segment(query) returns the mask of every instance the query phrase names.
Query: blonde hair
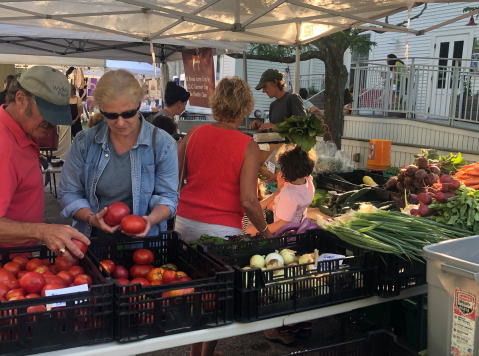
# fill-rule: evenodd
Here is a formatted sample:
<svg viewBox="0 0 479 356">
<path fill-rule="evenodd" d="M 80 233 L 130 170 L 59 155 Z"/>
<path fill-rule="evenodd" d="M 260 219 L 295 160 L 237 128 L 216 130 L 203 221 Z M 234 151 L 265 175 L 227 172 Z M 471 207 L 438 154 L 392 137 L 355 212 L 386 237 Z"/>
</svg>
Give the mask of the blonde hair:
<svg viewBox="0 0 479 356">
<path fill-rule="evenodd" d="M 97 125 L 105 119 L 103 115 L 99 112 L 100 113 L 96 113 L 92 116 L 90 118 L 87 123 L 87 125 L 90 129 L 91 128 Z"/>
<path fill-rule="evenodd" d="M 275 79 L 276 80 L 272 81 L 272 84 L 276 86 L 279 90 L 283 91 L 286 87 L 286 83 L 285 83 L 284 79 L 279 80 Z M 285 75 L 282 72 L 283 76 Z"/>
<path fill-rule="evenodd" d="M 143 90 L 138 81 L 133 74 L 128 71 L 121 69 L 107 72 L 103 75 L 98 82 L 94 91 L 94 104 L 101 108 L 106 102 L 115 100 L 122 96 L 136 102 L 140 103 L 143 99 L 144 95 Z"/>
<path fill-rule="evenodd" d="M 253 95 L 249 86 L 245 81 L 236 76 L 229 78 L 223 78 L 218 84 L 213 94 L 210 99 L 210 104 L 214 119 L 221 122 L 233 122 L 240 117 L 243 117 L 251 112 L 254 106 L 254 100 Z"/>
</svg>

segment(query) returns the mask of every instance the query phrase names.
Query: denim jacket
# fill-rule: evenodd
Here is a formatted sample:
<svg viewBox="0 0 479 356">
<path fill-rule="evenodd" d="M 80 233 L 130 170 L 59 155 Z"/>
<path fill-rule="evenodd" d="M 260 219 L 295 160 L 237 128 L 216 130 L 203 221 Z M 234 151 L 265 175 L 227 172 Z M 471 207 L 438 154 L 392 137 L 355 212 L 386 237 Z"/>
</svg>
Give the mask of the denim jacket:
<svg viewBox="0 0 479 356">
<path fill-rule="evenodd" d="M 171 211 L 171 217 L 175 215 L 179 196 L 177 191 L 178 185 L 178 170 L 177 147 L 176 141 L 164 131 L 159 129 L 156 133 L 156 163 L 154 157 L 152 145 L 152 138 L 154 126 L 142 118 L 142 125 L 137 141 L 130 151 L 130 156 L 132 171 L 133 214 L 141 216 L 148 215 L 156 205 L 167 205 Z M 78 133 L 65 159 L 60 181 L 58 199 L 63 208 L 61 214 L 62 218 L 74 218 L 73 226 L 88 237 L 91 235 L 91 229 L 85 222 L 75 219 L 74 215 L 82 208 L 89 208 L 96 214 L 99 210 L 99 202 L 95 193 L 98 181 L 109 160 L 110 152 L 108 141 L 110 131 L 106 122 L 102 122 L 96 126 Z M 152 226 L 148 236 L 158 235 L 160 231 L 166 231 L 166 220 L 157 225 Z"/>
</svg>

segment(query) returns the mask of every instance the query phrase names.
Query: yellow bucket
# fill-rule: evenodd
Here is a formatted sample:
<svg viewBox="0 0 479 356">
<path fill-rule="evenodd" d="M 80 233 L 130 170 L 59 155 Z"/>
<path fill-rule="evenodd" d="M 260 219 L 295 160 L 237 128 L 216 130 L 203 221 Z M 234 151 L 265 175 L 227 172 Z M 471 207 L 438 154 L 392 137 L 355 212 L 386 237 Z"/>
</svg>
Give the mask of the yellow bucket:
<svg viewBox="0 0 479 356">
<path fill-rule="evenodd" d="M 385 170 L 391 166 L 391 140 L 371 139 L 369 145 L 367 165 L 367 168 L 373 170 Z"/>
</svg>

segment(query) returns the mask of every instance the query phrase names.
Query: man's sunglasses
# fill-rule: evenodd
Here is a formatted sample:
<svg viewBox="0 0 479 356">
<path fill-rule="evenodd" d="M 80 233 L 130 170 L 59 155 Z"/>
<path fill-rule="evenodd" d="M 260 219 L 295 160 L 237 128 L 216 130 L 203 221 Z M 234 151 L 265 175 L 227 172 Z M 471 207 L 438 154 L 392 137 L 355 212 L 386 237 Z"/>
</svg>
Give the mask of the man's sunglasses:
<svg viewBox="0 0 479 356">
<path fill-rule="evenodd" d="M 120 116 L 125 119 L 128 119 L 134 117 L 139 109 L 140 109 L 141 104 L 141 102 L 137 108 L 138 109 L 126 111 L 121 113 L 110 113 L 100 110 L 101 114 L 107 119 L 112 120 L 116 120 Z"/>
</svg>

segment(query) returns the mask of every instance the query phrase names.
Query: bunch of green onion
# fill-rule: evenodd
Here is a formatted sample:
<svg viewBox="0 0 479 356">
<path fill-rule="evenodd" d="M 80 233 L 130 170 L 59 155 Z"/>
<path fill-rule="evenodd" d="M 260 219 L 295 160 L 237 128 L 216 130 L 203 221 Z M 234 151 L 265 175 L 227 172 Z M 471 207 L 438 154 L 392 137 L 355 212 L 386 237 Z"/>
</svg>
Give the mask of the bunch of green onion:
<svg viewBox="0 0 479 356">
<path fill-rule="evenodd" d="M 346 222 L 339 220 L 335 223 L 331 224 L 327 224 L 325 228 L 336 235 L 344 241 L 358 247 L 383 253 L 389 253 L 412 260 L 421 260 L 423 247 L 427 245 L 471 235 L 470 231 L 441 224 L 431 220 L 415 216 L 407 215 L 399 212 L 378 210 L 372 213 L 363 213 L 357 212 L 353 214 L 353 218 Z"/>
</svg>

